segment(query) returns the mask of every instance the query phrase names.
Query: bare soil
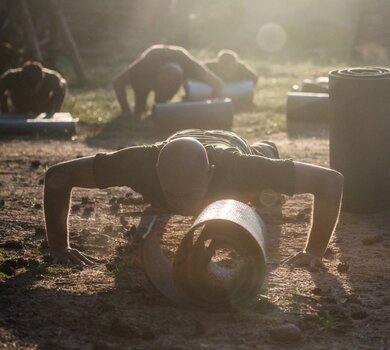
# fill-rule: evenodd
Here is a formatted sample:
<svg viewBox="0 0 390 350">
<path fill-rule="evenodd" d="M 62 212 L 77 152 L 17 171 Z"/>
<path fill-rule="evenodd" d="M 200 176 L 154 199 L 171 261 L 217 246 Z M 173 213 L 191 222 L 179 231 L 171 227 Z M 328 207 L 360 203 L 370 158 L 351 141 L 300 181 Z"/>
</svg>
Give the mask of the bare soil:
<svg viewBox="0 0 390 350">
<path fill-rule="evenodd" d="M 70 233 L 72 245 L 80 250 L 107 261 L 97 266 L 82 269 L 57 266 L 50 263 L 45 236 L 42 203 L 43 176 L 46 169 L 57 162 L 80 156 L 92 155 L 101 150 L 111 150 L 119 145 L 117 139 L 98 144 L 89 142 L 39 139 L 3 139 L 0 148 L 0 347 L 7 349 L 287 349 L 390 349 L 390 240 L 388 212 L 368 215 L 343 214 L 325 257 L 326 271 L 308 271 L 304 269 L 291 269 L 280 264 L 282 260 L 303 248 L 310 223 L 312 198 L 306 194 L 284 199 L 283 206 L 259 210 L 267 226 L 267 280 L 257 302 L 249 308 L 235 312 L 211 313 L 180 308 L 164 298 L 153 288 L 145 277 L 139 261 L 135 232 L 144 233 L 153 213 L 158 215 L 157 229 L 164 233 L 165 246 L 173 251 L 177 248 L 172 243 L 183 235 L 192 222 L 192 218 L 177 216 L 169 217 L 149 209 L 140 196 L 126 188 L 115 188 L 104 190 L 74 190 L 70 222 Z M 326 165 L 328 160 L 328 139 L 307 137 L 290 139 L 282 133 L 272 137 L 280 149 L 281 156 Z M 301 331 L 300 340 L 279 342 L 272 335 L 272 330 L 288 322 L 297 325 Z M 122 145 L 132 143 L 121 140 Z"/>
</svg>

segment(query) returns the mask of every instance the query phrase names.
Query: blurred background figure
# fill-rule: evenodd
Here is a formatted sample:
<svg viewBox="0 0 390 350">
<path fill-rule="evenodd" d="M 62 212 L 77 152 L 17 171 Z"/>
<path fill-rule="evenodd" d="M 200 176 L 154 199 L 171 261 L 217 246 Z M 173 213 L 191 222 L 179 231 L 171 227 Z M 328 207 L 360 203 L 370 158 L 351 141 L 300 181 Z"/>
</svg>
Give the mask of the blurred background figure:
<svg viewBox="0 0 390 350">
<path fill-rule="evenodd" d="M 57 72 L 43 67 L 39 62 L 31 61 L 26 61 L 22 67 L 8 70 L 0 77 L 0 105 L 2 113 L 12 112 L 21 114 L 30 113 L 52 113 L 60 111 L 65 95 L 67 85 L 65 79 Z M 9 110 L 9 99 L 13 107 Z"/>
<path fill-rule="evenodd" d="M 240 59 L 238 54 L 234 51 L 225 49 L 218 52 L 216 59 L 210 60 L 205 62 L 205 64 L 208 68 L 222 79 L 225 83 L 229 83 L 241 81 L 252 81 L 256 84 L 258 76 L 254 69 L 246 63 Z"/>
<path fill-rule="evenodd" d="M 223 82 L 202 63 L 190 54 L 187 50 L 179 46 L 155 45 L 149 48 L 145 51 L 122 73 L 114 80 L 113 84 L 116 96 L 120 105 L 122 116 L 130 117 L 131 111 L 127 99 L 126 88 L 129 84 L 133 88 L 135 100 L 134 115 L 136 120 L 140 120 L 141 116 L 146 110 L 147 99 L 150 92 L 154 91 L 155 102 L 166 102 L 172 99 L 182 85 L 186 80 L 191 79 L 203 82 L 211 86 L 213 90 L 213 97 L 221 97 Z"/>
</svg>

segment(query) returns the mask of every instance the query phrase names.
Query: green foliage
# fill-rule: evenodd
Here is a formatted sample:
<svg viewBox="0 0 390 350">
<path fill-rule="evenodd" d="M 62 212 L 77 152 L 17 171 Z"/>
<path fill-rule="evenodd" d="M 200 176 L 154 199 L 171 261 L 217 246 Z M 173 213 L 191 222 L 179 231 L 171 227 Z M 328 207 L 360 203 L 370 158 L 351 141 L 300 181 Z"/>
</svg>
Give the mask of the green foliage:
<svg viewBox="0 0 390 350">
<path fill-rule="evenodd" d="M 4 281 L 7 277 L 7 275 L 1 272 L 0 273 L 0 282 Z"/>
<path fill-rule="evenodd" d="M 73 117 L 79 118 L 82 123 L 96 125 L 104 124 L 114 117 L 115 115 L 119 113 L 119 108 L 117 105 L 114 94 L 111 88 L 91 88 L 79 88 L 72 90 L 70 90 L 63 107 L 63 109 L 72 113 Z"/>
<path fill-rule="evenodd" d="M 51 266 L 46 266 L 42 269 L 42 273 L 44 274 L 57 275 L 63 275 L 63 274 L 67 275 L 72 272 L 78 271 L 80 270 L 76 267 L 68 267 L 60 265 L 49 265 Z"/>
</svg>

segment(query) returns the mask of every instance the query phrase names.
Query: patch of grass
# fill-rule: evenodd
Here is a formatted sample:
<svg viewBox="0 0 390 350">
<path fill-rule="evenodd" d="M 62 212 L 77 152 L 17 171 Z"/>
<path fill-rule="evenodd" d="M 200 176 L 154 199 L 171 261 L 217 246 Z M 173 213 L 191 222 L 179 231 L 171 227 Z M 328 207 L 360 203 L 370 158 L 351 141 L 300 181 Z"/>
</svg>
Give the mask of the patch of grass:
<svg viewBox="0 0 390 350">
<path fill-rule="evenodd" d="M 23 274 L 27 272 L 27 268 L 26 267 L 22 267 L 17 269 L 16 270 L 14 276 L 15 274 L 15 276 Z"/>
<path fill-rule="evenodd" d="M 79 269 L 78 268 L 62 266 L 63 265 L 51 265 L 43 268 L 42 273 L 44 274 L 57 275 L 68 274 L 75 271 L 79 271 Z"/>
<path fill-rule="evenodd" d="M 5 279 L 6 281 L 7 275 L 1 272 L 0 273 L 0 282 L 3 282 Z"/>
<path fill-rule="evenodd" d="M 83 123 L 90 125 L 103 125 L 115 117 L 119 112 L 119 108 L 116 102 L 113 90 L 112 89 L 106 88 L 86 88 L 77 88 L 72 90 L 70 89 L 62 110 L 69 111 L 73 117 L 78 118 Z"/>
</svg>

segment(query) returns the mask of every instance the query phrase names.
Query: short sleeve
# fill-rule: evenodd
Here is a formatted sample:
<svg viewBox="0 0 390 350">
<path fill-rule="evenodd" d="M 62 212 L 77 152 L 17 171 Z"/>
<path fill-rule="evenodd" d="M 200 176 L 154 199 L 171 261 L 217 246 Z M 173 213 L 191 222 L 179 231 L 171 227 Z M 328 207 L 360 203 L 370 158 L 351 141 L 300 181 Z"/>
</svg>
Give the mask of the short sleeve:
<svg viewBox="0 0 390 350">
<path fill-rule="evenodd" d="M 225 172 L 225 186 L 231 186 L 234 191 L 259 191 L 271 189 L 279 193 L 290 195 L 294 194 L 295 188 L 295 167 L 292 160 L 272 159 L 256 155 L 245 155 L 237 154 L 229 154 L 225 156 L 220 167 L 221 171 Z"/>
<path fill-rule="evenodd" d="M 62 78 L 62 76 L 57 73 L 58 72 L 51 72 L 47 73 L 47 83 L 50 89 L 57 92 L 60 90 L 63 85 L 66 85 L 66 81 Z"/>
<path fill-rule="evenodd" d="M 155 167 L 158 155 L 158 148 L 153 145 L 149 146 L 139 146 L 126 148 L 112 153 L 100 153 L 95 156 L 93 166 L 93 170 L 96 184 L 100 188 L 104 188 L 116 186 L 127 186 L 138 192 L 142 192 L 143 189 L 148 186 L 148 182 L 155 181 L 156 174 Z"/>
</svg>

